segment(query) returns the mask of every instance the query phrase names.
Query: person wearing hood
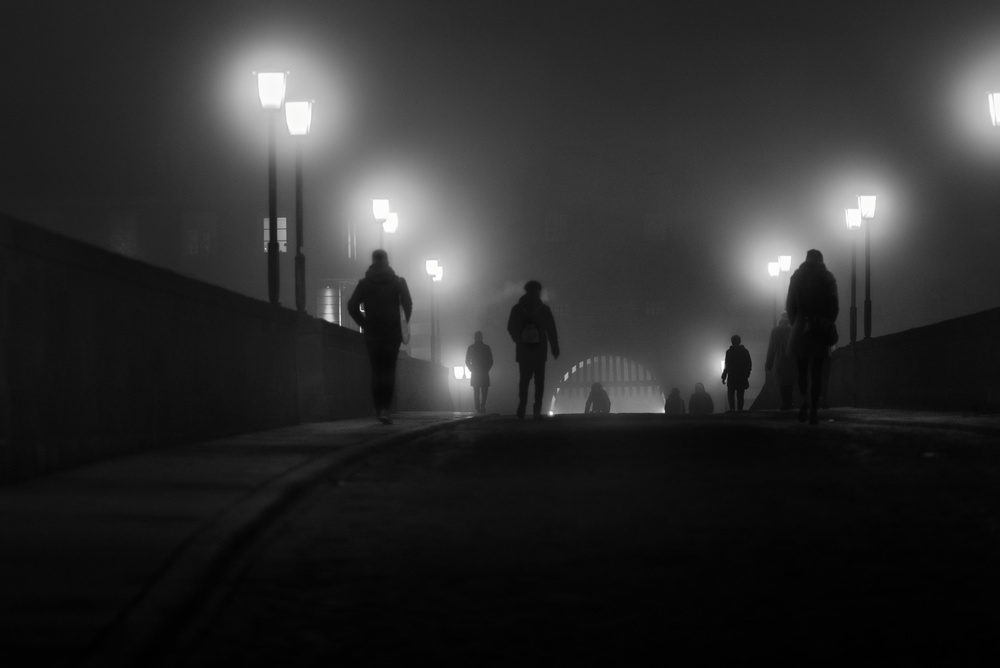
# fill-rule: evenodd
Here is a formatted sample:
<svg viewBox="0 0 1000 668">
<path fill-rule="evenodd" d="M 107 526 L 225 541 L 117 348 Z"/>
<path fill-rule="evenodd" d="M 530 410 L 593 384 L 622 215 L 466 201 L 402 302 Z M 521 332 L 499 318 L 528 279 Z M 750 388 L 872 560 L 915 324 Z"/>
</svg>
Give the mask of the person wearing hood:
<svg viewBox="0 0 1000 668">
<path fill-rule="evenodd" d="M 745 391 L 749 386 L 749 377 L 752 367 L 752 363 L 750 355 L 746 348 L 741 344 L 741 337 L 734 334 L 731 338 L 732 346 L 726 351 L 724 369 L 721 376 L 723 384 L 727 384 L 728 379 L 727 391 L 728 401 L 730 411 L 739 410 L 741 413 L 744 409 L 744 397 Z"/>
<path fill-rule="evenodd" d="M 591 390 L 585 405 L 584 413 L 608 414 L 611 410 L 611 401 L 607 392 L 599 382 L 594 382 L 591 387 Z"/>
<path fill-rule="evenodd" d="M 553 357 L 557 359 L 560 353 L 555 323 L 551 309 L 541 301 L 542 286 L 538 281 L 532 280 L 525 284 L 525 293 L 511 310 L 506 329 L 516 345 L 516 360 L 519 366 L 519 401 L 517 411 L 518 419 L 524 419 L 529 385 L 533 377 L 535 391 L 533 409 L 533 415 L 536 420 L 540 419 L 544 392 L 545 365 L 549 346 L 551 346 Z"/>
<path fill-rule="evenodd" d="M 685 405 L 680 393 L 679 388 L 672 388 L 669 393 L 665 401 L 664 408 L 664 413 L 668 415 L 683 415 L 685 412 Z"/>
<path fill-rule="evenodd" d="M 388 256 L 385 250 L 379 249 L 372 252 L 372 263 L 364 277 L 358 284 L 348 303 L 348 312 L 362 330 L 371 367 L 372 398 L 377 416 L 383 424 L 392 424 L 390 409 L 394 392 L 395 372 L 400 347 L 403 341 L 403 331 L 400 313 L 401 308 L 408 324 L 412 311 L 412 301 L 405 279 L 397 275 L 389 265 Z"/>
<path fill-rule="evenodd" d="M 791 276 L 786 302 L 786 310 L 791 326 L 789 346 L 792 355 L 796 358 L 798 367 L 798 383 L 803 402 L 800 408 L 799 420 L 804 422 L 808 418 L 810 424 L 818 424 L 817 411 L 822 390 L 823 368 L 830 354 L 830 348 L 839 340 L 835 322 L 839 312 L 839 304 L 836 280 L 826 268 L 820 251 L 814 249 L 807 252 L 806 259 Z"/>
<path fill-rule="evenodd" d="M 703 383 L 697 382 L 695 388 L 695 392 L 691 396 L 688 403 L 688 413 L 691 415 L 705 415 L 714 413 L 714 403 L 711 396 L 706 391 Z"/>
</svg>

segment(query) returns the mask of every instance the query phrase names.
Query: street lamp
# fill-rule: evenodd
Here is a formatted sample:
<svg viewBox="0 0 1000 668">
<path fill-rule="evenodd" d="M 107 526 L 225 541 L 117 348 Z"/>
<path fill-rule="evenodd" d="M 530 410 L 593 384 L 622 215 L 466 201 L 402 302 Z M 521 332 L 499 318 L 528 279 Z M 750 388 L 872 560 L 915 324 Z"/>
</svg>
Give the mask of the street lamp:
<svg viewBox="0 0 1000 668">
<path fill-rule="evenodd" d="M 778 279 L 780 272 L 780 261 L 776 262 L 768 262 L 767 265 L 768 274 L 773 278 Z M 777 327 L 777 313 L 778 291 L 777 281 L 775 281 L 774 289 L 773 310 L 773 327 Z"/>
<path fill-rule="evenodd" d="M 372 199 L 372 205 L 373 215 L 379 226 L 379 248 L 384 248 L 384 239 L 383 234 L 384 226 L 390 215 L 390 204 L 388 199 Z"/>
<path fill-rule="evenodd" d="M 857 235 L 852 233 L 851 235 L 852 241 L 851 287 L 850 328 L 850 341 L 852 345 L 857 341 L 857 320 L 856 289 Z M 862 221 L 860 209 L 845 209 L 846 224 L 849 230 L 853 231 L 860 228 Z"/>
<path fill-rule="evenodd" d="M 875 217 L 876 195 L 859 195 L 858 200 L 861 219 L 866 220 L 865 227 L 865 279 L 866 283 L 865 290 L 864 315 L 864 335 L 866 339 L 871 337 L 871 245 L 870 238 L 871 224 Z"/>
<path fill-rule="evenodd" d="M 302 145 L 304 140 L 295 140 L 295 185 L 296 221 L 295 293 L 296 307 L 299 312 L 305 312 L 305 258 L 303 252 L 303 190 L 302 167 Z M 290 101 L 285 104 L 285 111 L 286 123 L 290 134 L 295 137 L 303 137 L 309 134 L 312 117 L 312 101 Z"/>
<path fill-rule="evenodd" d="M 987 93 L 992 124 L 995 127 L 1000 126 L 1000 93 L 995 92 L 991 93 Z"/>
<path fill-rule="evenodd" d="M 270 236 L 268 244 L 268 288 L 270 304 L 277 305 L 279 301 L 279 261 L 277 236 L 276 169 L 276 139 L 277 113 L 280 109 L 284 99 L 286 83 L 286 72 L 262 72 L 257 74 L 258 92 L 262 108 L 269 113 L 268 132 L 268 179 L 269 201 L 269 228 Z"/>
<path fill-rule="evenodd" d="M 443 280 L 443 267 L 439 264 L 437 260 L 427 260 L 425 263 L 425 271 L 430 276 L 432 281 L 431 292 L 431 349 L 430 353 L 432 365 L 439 363 L 439 336 L 436 311 L 436 300 L 434 284 Z"/>
</svg>

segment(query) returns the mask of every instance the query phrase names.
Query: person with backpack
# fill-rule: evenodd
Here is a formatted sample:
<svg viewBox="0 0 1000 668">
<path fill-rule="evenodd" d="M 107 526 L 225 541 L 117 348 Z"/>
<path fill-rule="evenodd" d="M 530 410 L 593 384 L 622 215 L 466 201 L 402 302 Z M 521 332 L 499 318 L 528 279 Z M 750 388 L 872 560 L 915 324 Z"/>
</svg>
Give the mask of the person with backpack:
<svg viewBox="0 0 1000 668">
<path fill-rule="evenodd" d="M 554 358 L 558 359 L 560 353 L 555 323 L 551 309 L 541 301 L 542 286 L 537 280 L 530 280 L 524 286 L 525 293 L 512 308 L 508 319 L 507 330 L 516 345 L 516 361 L 519 366 L 519 401 L 517 409 L 517 417 L 523 420 L 526 410 L 529 384 L 534 377 L 534 395 L 533 414 L 535 420 L 542 419 L 542 406 L 544 395 L 544 377 L 548 350 L 550 346 Z"/>
<path fill-rule="evenodd" d="M 372 253 L 372 264 L 357 286 L 348 303 L 348 312 L 362 330 L 371 368 L 372 396 L 377 417 L 384 424 L 391 424 L 390 407 L 394 392 L 396 366 L 399 350 L 403 340 L 403 322 L 400 316 L 401 308 L 407 324 L 412 314 L 412 301 L 405 279 L 396 275 L 389 263 L 386 251 L 379 248 Z"/>
</svg>

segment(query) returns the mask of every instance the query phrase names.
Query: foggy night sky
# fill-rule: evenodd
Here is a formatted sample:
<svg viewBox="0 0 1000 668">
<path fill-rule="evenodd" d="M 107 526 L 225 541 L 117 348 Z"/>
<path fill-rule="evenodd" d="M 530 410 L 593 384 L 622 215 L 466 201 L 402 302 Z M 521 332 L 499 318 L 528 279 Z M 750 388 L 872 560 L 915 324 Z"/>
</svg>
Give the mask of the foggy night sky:
<svg viewBox="0 0 1000 668">
<path fill-rule="evenodd" d="M 400 233 L 388 243 L 394 266 L 415 285 L 415 300 L 426 302 L 422 260 L 438 256 L 447 269 L 442 295 L 452 332 L 445 357 L 471 343 L 471 330 L 485 327 L 496 354 L 509 345 L 497 328 L 528 277 L 543 281 L 558 321 L 561 283 L 604 304 L 637 290 L 645 298 L 663 300 L 678 319 L 670 348 L 703 335 L 721 359 L 731 333 L 769 331 L 773 290 L 765 263 L 787 253 L 797 267 L 810 247 L 822 250 L 840 286 L 842 343 L 847 343 L 851 244 L 843 216 L 858 194 L 878 194 L 877 218 L 872 229 L 874 332 L 877 336 L 999 306 L 1000 130 L 990 125 L 985 92 L 1000 89 L 1000 2 L 592 2 L 250 1 L 210 0 L 199 2 L 41 2 L 8 8 L 0 29 L 4 89 L 0 210 L 27 218 L 48 202 L 255 200 L 266 214 L 266 144 L 252 70 L 290 70 L 288 99 L 315 99 L 313 134 L 306 148 L 306 253 L 311 277 L 336 275 L 339 259 L 327 255 L 349 217 L 369 226 L 371 197 L 389 197 L 400 216 Z M 546 219 L 565 217 L 570 237 L 560 252 L 532 250 Z M 281 146 L 281 213 L 291 218 L 291 149 Z M 648 219 L 666 225 L 667 240 L 651 250 L 640 233 Z M 863 291 L 863 238 L 859 236 L 859 332 Z M 756 371 L 763 368 L 763 344 L 750 336 Z M 187 167 L 178 174 L 156 165 L 176 158 Z M 684 396 L 703 377 L 678 379 Z M 363 256 L 370 252 L 371 235 L 358 240 Z M 565 351 L 576 335 L 562 330 Z M 751 378 L 753 396 L 764 377 Z"/>
</svg>

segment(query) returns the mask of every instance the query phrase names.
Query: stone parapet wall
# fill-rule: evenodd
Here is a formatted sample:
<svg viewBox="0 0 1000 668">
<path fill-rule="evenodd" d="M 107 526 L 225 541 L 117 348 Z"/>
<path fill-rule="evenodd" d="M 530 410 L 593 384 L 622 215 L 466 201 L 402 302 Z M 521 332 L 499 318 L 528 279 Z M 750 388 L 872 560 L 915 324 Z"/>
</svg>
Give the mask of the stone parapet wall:
<svg viewBox="0 0 1000 668">
<path fill-rule="evenodd" d="M 370 413 L 367 364 L 360 334 L 97 248 L 0 215 L 0 480 L 11 480 L 143 449 L 295 424 L 301 421 L 359 416 Z M 417 359 L 401 364 L 401 395 L 407 399 L 399 409 L 450 410 L 445 372 Z"/>
</svg>

